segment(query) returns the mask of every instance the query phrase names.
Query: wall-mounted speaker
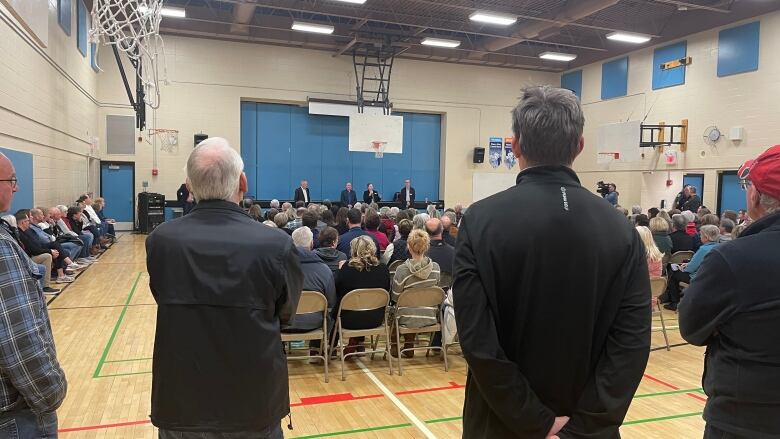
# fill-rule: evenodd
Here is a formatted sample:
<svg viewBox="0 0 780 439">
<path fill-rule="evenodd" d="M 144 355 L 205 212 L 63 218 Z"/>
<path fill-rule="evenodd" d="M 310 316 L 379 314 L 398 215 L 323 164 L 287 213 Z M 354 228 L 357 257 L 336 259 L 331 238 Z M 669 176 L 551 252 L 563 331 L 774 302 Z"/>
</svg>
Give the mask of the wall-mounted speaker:
<svg viewBox="0 0 780 439">
<path fill-rule="evenodd" d="M 194 137 L 194 147 L 197 147 L 198 144 L 203 141 L 209 138 L 207 134 L 195 134 Z"/>
<path fill-rule="evenodd" d="M 474 148 L 473 157 L 473 163 L 477 164 L 478 163 L 484 163 L 485 152 L 485 148 L 483 147 L 476 147 Z"/>
</svg>

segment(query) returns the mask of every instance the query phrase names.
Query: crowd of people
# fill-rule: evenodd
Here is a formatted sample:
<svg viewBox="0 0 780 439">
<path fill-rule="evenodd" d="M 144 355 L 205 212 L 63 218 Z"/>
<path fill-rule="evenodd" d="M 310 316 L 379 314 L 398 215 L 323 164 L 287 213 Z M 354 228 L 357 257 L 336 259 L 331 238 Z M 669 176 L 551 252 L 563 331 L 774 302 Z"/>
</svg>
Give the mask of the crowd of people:
<svg viewBox="0 0 780 439">
<path fill-rule="evenodd" d="M 115 239 L 114 220 L 106 217 L 104 213 L 105 201 L 102 197 L 93 199 L 89 193 L 82 195 L 69 206 L 38 207 L 17 210 L 14 214 L 1 217 L 2 225 L 36 265 L 43 293 L 49 296 L 57 296 L 62 290 L 54 286 L 72 283 L 76 275 L 96 261 L 97 256 L 104 252 Z"/>
</svg>

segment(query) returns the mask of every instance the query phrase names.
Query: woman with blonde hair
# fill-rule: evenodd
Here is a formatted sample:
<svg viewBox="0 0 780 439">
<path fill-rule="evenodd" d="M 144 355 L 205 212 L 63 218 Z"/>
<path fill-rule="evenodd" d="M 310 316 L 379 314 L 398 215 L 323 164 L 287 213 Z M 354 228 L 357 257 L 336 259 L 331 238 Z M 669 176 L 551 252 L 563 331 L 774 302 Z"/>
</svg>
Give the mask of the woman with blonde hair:
<svg viewBox="0 0 780 439">
<path fill-rule="evenodd" d="M 663 258 L 663 254 L 657 247 L 653 238 L 653 235 L 649 228 L 644 226 L 637 226 L 636 229 L 640 236 L 645 246 L 648 269 L 651 278 L 654 277 L 658 277 L 662 276 Z"/>
<path fill-rule="evenodd" d="M 376 246 L 374 242 L 369 236 L 364 235 L 354 238 L 350 243 L 350 253 L 348 261 L 343 261 L 336 277 L 336 302 L 333 307 L 333 318 L 336 319 L 342 298 L 355 289 L 378 288 L 389 291 L 390 285 L 390 275 L 387 266 L 380 263 L 376 255 Z M 342 314 L 342 328 L 355 330 L 375 328 L 380 325 L 384 318 L 385 307 L 365 312 L 354 313 L 346 312 Z M 364 341 L 363 337 L 349 339 L 349 344 L 345 353 L 351 352 Z"/>
<path fill-rule="evenodd" d="M 407 248 L 410 258 L 397 268 L 392 284 L 392 301 L 397 301 L 401 293 L 410 289 L 433 287 L 438 285 L 441 271 L 439 265 L 428 257 L 427 253 L 430 247 L 430 239 L 427 233 L 422 230 L 416 229 L 411 231 L 407 240 Z M 422 307 L 420 308 L 409 308 L 400 311 L 399 323 L 405 327 L 419 328 L 437 324 L 438 308 L 432 308 Z M 404 349 L 414 347 L 414 334 L 404 334 Z M 413 351 L 403 353 L 405 357 L 409 358 L 413 357 Z M 395 347 L 390 352 L 398 352 Z"/>
<path fill-rule="evenodd" d="M 652 233 L 654 241 L 660 252 L 664 254 L 670 254 L 673 245 L 671 237 L 669 236 L 670 230 L 669 223 L 664 219 L 659 216 L 657 216 L 649 220 L 649 228 Z"/>
</svg>

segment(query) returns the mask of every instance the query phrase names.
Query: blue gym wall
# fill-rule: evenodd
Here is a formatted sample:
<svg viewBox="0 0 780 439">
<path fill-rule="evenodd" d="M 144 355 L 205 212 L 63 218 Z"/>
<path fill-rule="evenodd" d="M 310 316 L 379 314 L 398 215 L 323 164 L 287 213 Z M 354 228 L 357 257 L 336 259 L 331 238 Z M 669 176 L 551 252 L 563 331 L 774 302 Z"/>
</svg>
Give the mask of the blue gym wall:
<svg viewBox="0 0 780 439">
<path fill-rule="evenodd" d="M 347 117 L 310 115 L 307 108 L 291 105 L 241 102 L 241 153 L 249 183 L 249 194 L 259 199 L 292 199 L 301 179 L 308 179 L 312 200 L 330 199 L 337 202 L 346 182 L 351 181 L 360 200 L 367 183 L 371 182 L 384 199 L 389 201 L 394 193 L 402 188 L 404 179 L 411 178 L 418 201 L 426 199 L 439 200 L 439 183 L 441 128 L 441 115 L 397 112 L 404 118 L 403 154 L 385 154 L 383 159 L 376 159 L 373 153 L 348 151 L 349 121 Z"/>
<path fill-rule="evenodd" d="M 33 195 L 34 191 L 33 184 L 33 158 L 32 154 L 3 148 L 0 148 L 0 150 L 13 164 L 16 174 L 18 188 L 14 196 L 9 213 L 13 214 L 20 209 L 29 209 L 35 207 L 33 203 Z"/>
</svg>

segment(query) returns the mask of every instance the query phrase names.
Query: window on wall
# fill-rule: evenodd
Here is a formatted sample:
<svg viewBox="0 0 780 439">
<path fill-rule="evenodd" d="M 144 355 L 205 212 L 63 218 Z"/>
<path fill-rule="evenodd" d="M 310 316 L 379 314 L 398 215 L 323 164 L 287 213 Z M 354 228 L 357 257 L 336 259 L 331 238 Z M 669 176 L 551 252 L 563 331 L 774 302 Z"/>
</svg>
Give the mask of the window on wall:
<svg viewBox="0 0 780 439">
<path fill-rule="evenodd" d="M 87 39 L 87 10 L 83 0 L 77 0 L 77 45 L 79 50 L 85 58 L 86 57 L 88 48 Z"/>
<path fill-rule="evenodd" d="M 72 5 L 71 0 L 57 0 L 57 11 L 58 23 L 67 36 L 71 34 L 71 21 Z"/>
</svg>

